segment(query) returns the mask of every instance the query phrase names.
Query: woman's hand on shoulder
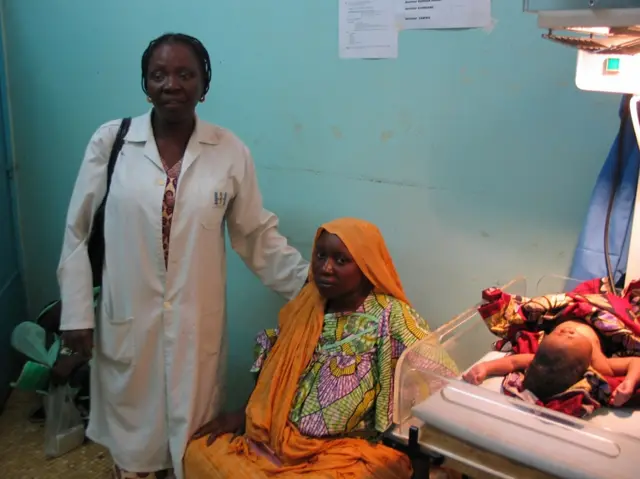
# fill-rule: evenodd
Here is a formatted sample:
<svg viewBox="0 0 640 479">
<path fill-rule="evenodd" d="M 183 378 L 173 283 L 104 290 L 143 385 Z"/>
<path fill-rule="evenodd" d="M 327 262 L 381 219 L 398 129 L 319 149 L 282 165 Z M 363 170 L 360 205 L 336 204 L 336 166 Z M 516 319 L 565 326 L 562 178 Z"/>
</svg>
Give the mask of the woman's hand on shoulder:
<svg viewBox="0 0 640 479">
<path fill-rule="evenodd" d="M 194 434 L 193 439 L 199 439 L 208 435 L 207 446 L 209 446 L 219 437 L 225 434 L 232 433 L 236 435 L 239 435 L 244 433 L 246 419 L 244 408 L 243 410 L 229 413 L 223 413 L 203 426 Z"/>
</svg>

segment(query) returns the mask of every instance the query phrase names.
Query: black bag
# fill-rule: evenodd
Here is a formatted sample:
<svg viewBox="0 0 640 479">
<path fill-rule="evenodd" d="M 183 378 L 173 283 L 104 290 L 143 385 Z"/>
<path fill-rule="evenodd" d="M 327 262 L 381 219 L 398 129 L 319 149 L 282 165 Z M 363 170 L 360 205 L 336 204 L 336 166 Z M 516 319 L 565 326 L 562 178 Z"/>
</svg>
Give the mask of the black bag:
<svg viewBox="0 0 640 479">
<path fill-rule="evenodd" d="M 123 118 L 112 147 L 107 167 L 107 185 L 105 195 L 95 214 L 87 246 L 89 259 L 91 264 L 94 287 L 101 286 L 102 282 L 102 277 L 105 255 L 104 228 L 105 214 L 105 207 L 109 192 L 115 165 L 122 147 L 131 122 L 131 118 Z"/>
</svg>

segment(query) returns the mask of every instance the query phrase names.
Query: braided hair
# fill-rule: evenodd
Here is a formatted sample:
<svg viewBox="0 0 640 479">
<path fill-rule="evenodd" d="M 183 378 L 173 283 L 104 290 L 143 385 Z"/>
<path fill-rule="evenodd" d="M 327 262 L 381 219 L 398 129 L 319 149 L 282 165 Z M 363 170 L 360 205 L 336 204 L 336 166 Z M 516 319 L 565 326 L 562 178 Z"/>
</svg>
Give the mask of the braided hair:
<svg viewBox="0 0 640 479">
<path fill-rule="evenodd" d="M 157 48 L 165 44 L 176 43 L 180 43 L 187 46 L 192 50 L 198 61 L 203 77 L 204 84 L 203 95 L 207 93 L 209 89 L 212 75 L 210 57 L 208 52 L 204 45 L 196 38 L 185 34 L 175 33 L 166 33 L 151 41 L 142 56 L 141 63 L 141 84 L 143 92 L 147 95 L 147 78 L 150 59 Z"/>
</svg>

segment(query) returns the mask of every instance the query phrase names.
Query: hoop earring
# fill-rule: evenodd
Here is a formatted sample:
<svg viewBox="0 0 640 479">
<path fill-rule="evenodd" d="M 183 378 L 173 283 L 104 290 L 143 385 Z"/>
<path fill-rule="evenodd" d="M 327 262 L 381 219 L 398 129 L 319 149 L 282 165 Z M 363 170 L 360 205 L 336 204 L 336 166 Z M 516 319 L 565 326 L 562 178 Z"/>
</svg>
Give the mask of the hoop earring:
<svg viewBox="0 0 640 479">
<path fill-rule="evenodd" d="M 146 97 L 148 103 L 152 103 L 152 100 L 148 95 L 147 98 Z"/>
</svg>

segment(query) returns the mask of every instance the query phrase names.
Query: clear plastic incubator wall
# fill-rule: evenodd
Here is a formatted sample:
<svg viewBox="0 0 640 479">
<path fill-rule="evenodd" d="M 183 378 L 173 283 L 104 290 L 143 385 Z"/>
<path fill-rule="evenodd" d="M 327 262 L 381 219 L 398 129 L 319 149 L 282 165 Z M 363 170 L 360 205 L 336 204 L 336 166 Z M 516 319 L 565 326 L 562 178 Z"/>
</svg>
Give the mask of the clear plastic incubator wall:
<svg viewBox="0 0 640 479">
<path fill-rule="evenodd" d="M 501 393 L 502 377 L 490 378 L 480 386 L 471 385 L 437 367 L 435 358 L 444 351 L 454 360 L 461 373 L 480 361 L 494 359 L 506 354 L 492 350 L 497 338 L 489 331 L 475 306 L 466 311 L 405 351 L 399 360 L 395 382 L 394 422 L 397 437 L 407 437 L 411 426 L 429 426 L 480 449 L 499 455 L 557 477 L 589 479 L 616 478 L 640 478 L 640 410 L 619 409 L 613 410 L 602 408 L 586 421 L 505 396 Z M 566 278 L 550 276 L 528 285 L 524 278 L 515 279 L 503 287 L 503 291 L 513 295 L 532 296 L 571 291 L 577 283 Z"/>
</svg>

